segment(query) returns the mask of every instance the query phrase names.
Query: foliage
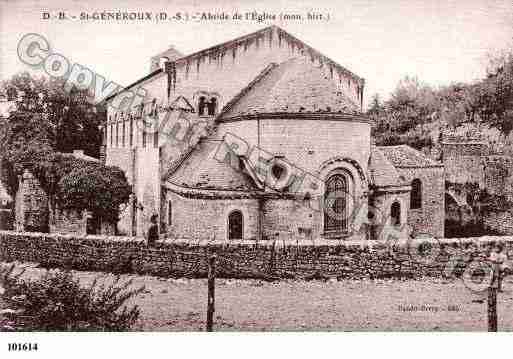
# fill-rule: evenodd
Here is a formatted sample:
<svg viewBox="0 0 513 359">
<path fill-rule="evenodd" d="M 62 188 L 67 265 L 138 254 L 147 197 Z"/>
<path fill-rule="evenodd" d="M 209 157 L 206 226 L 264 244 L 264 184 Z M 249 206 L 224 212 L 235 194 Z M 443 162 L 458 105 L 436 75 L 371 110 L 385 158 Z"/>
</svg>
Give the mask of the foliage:
<svg viewBox="0 0 513 359">
<path fill-rule="evenodd" d="M 476 106 L 483 121 L 500 130 L 507 135 L 513 130 L 513 53 L 501 56 L 492 60 L 491 69 L 489 69 L 487 78 L 476 85 Z"/>
<path fill-rule="evenodd" d="M 445 183 L 445 188 L 452 190 L 459 194 L 465 193 L 468 204 L 476 215 L 481 216 L 488 214 L 490 212 L 500 212 L 507 211 L 513 208 L 513 204 L 504 194 L 490 194 L 486 188 L 480 188 L 479 183 L 454 183 L 447 181 Z"/>
<path fill-rule="evenodd" d="M 84 161 L 81 165 L 79 160 L 69 172 L 62 176 L 58 184 L 58 190 L 57 197 L 62 208 L 67 209 L 88 210 L 92 212 L 97 216 L 115 223 L 118 219 L 120 205 L 127 202 L 131 193 L 131 188 L 126 179 L 124 172 L 120 169 L 116 167 L 108 167 L 97 163 Z"/>
<path fill-rule="evenodd" d="M 8 100 L 15 102 L 14 109 L 6 119 L 0 119 L 0 141 L 1 145 L 0 158 L 0 164 L 2 168 L 2 181 L 12 197 L 17 190 L 17 177 L 28 164 L 36 166 L 47 158 L 51 152 L 70 152 L 75 149 L 82 149 L 87 154 L 93 157 L 98 157 L 101 143 L 101 134 L 99 126 L 106 110 L 103 106 L 92 104 L 91 95 L 86 91 L 73 88 L 68 92 L 64 89 L 64 81 L 56 79 L 36 78 L 25 72 L 15 75 L 10 79 L 0 83 L 0 95 L 6 96 Z"/>
<path fill-rule="evenodd" d="M 69 93 L 64 90 L 63 81 L 32 78 L 28 73 L 22 73 L 3 83 L 0 90 L 7 94 L 8 98 L 16 101 L 16 109 L 0 125 L 0 142 L 3 148 L 0 152 L 1 179 L 10 195 L 14 198 L 18 188 L 18 177 L 27 169 L 36 177 L 54 205 L 56 200 L 63 208 L 81 211 L 87 209 L 100 218 L 110 221 L 117 221 L 119 213 L 119 206 L 128 201 L 131 189 L 122 171 L 115 167 L 108 167 L 61 153 L 80 148 L 93 157 L 98 155 L 101 142 L 101 135 L 98 128 L 103 112 L 103 108 L 90 104 L 87 91 L 72 89 Z"/>
<path fill-rule="evenodd" d="M 82 149 L 87 154 L 94 157 L 98 157 L 101 143 L 101 133 L 98 127 L 104 117 L 105 109 L 102 105 L 93 104 L 93 98 L 89 91 L 72 88 L 66 91 L 64 81 L 60 79 L 35 78 L 27 72 L 23 72 L 0 84 L 0 92 L 4 93 L 9 100 L 17 102 L 13 116 L 38 114 L 38 126 L 45 129 L 45 136 L 56 152 L 70 152 L 75 149 Z"/>
<path fill-rule="evenodd" d="M 16 330 L 27 331 L 120 331 L 130 329 L 139 317 L 140 312 L 137 306 L 129 308 L 125 305 L 127 301 L 144 291 L 144 287 L 131 290 L 132 280 L 121 284 L 118 276 L 110 285 L 100 284 L 97 277 L 89 287 L 81 287 L 79 281 L 73 278 L 71 272 L 47 271 L 39 280 L 21 279 L 21 273 L 14 275 L 14 264 L 8 268 L 0 267 L 0 281 L 3 285 L 3 292 L 0 297 L 8 307 L 3 313 L 8 315 L 8 324 L 4 319 L 4 326 L 8 325 Z"/>
<path fill-rule="evenodd" d="M 398 83 L 396 88 L 387 101 L 381 102 L 378 96 L 373 97 L 367 114 L 373 123 L 373 134 L 378 145 L 392 145 L 405 143 L 418 149 L 435 146 L 442 132 L 450 132 L 459 127 L 469 123 L 497 129 L 506 137 L 513 129 L 513 51 L 508 54 L 492 59 L 487 77 L 472 84 L 457 83 L 435 89 L 421 82 L 416 78 L 406 77 Z"/>
</svg>

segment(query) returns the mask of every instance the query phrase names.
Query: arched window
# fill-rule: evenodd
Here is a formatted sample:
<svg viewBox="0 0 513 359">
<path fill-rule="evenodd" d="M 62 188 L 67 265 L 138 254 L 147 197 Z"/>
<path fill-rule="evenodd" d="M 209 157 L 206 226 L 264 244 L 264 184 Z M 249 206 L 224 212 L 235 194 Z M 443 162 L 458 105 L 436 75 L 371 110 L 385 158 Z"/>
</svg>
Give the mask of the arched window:
<svg viewBox="0 0 513 359">
<path fill-rule="evenodd" d="M 397 226 L 401 224 L 401 210 L 400 203 L 396 201 L 392 204 L 390 214 L 391 220 L 391 224 L 395 226 Z"/>
<path fill-rule="evenodd" d="M 125 120 L 123 117 L 122 130 L 122 147 L 125 147 L 125 135 L 126 131 Z"/>
<path fill-rule="evenodd" d="M 116 147 L 119 147 L 119 122 L 116 122 Z"/>
<path fill-rule="evenodd" d="M 243 237 L 243 216 L 241 211 L 237 210 L 235 210 L 230 213 L 228 217 L 228 239 L 242 239 Z"/>
<path fill-rule="evenodd" d="M 154 148 L 158 148 L 158 144 L 159 134 L 158 130 L 155 130 L 153 136 L 153 146 Z"/>
<path fill-rule="evenodd" d="M 217 99 L 214 97 L 212 97 L 208 103 L 207 105 L 208 109 L 208 114 L 209 116 L 213 116 L 216 114 L 217 106 Z"/>
<path fill-rule="evenodd" d="M 158 109 L 157 111 L 158 106 L 156 100 L 156 98 L 155 97 L 152 101 L 152 103 L 150 111 L 150 117 L 157 117 L 157 115 Z"/>
<path fill-rule="evenodd" d="M 324 231 L 347 231 L 347 207 L 348 183 L 346 177 L 341 174 L 333 174 L 326 182 L 325 186 L 324 205 L 325 205 L 324 212 Z"/>
<path fill-rule="evenodd" d="M 108 145 L 110 142 L 110 146 L 112 146 L 111 140 L 112 141 L 111 137 L 112 133 L 112 115 L 108 116 L 108 120 L 105 126 L 106 136 L 105 141 L 105 145 Z"/>
<path fill-rule="evenodd" d="M 474 201 L 474 198 L 472 194 L 471 193 L 467 193 L 466 196 L 466 201 L 468 205 L 472 205 Z"/>
<path fill-rule="evenodd" d="M 206 98 L 203 96 L 202 95 L 199 99 L 198 106 L 198 115 L 201 116 L 205 115 L 205 108 L 207 104 L 206 102 Z"/>
<path fill-rule="evenodd" d="M 276 180 L 278 180 L 282 179 L 283 175 L 286 174 L 286 169 L 281 165 L 277 163 L 275 163 L 271 168 L 271 172 L 273 176 Z"/>
<path fill-rule="evenodd" d="M 413 209 L 418 209 L 422 207 L 422 184 L 420 179 L 414 179 L 411 184 L 412 190 L 411 189 L 410 200 L 410 208 Z"/>
<path fill-rule="evenodd" d="M 129 146 L 132 147 L 133 145 L 133 117 L 134 116 L 130 115 L 129 136 Z"/>
<path fill-rule="evenodd" d="M 167 221 L 167 223 L 169 227 L 172 223 L 172 202 L 170 201 L 168 201 L 168 216 Z"/>
</svg>

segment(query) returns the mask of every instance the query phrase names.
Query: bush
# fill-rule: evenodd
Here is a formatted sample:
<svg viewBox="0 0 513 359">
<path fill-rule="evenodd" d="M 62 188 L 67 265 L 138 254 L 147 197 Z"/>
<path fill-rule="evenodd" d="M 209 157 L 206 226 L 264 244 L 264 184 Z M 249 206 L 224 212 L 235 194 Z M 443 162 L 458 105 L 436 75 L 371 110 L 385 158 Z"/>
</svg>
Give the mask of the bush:
<svg viewBox="0 0 513 359">
<path fill-rule="evenodd" d="M 0 292 L 0 299 L 8 309 L 2 310 L 4 317 L 2 330 L 2 321 L 0 317 L 0 330 L 41 331 L 121 331 L 130 329 L 139 317 L 140 312 L 137 306 L 129 308 L 125 305 L 126 301 L 142 292 L 145 288 L 129 289 L 133 282 L 120 283 L 119 276 L 111 285 L 99 284 L 97 277 L 89 287 L 81 287 L 78 280 L 73 278 L 72 274 L 68 271 L 47 271 L 39 280 L 21 279 L 21 273 L 14 274 L 14 264 L 8 268 L 0 268 L 0 283 L 4 284 Z"/>
</svg>

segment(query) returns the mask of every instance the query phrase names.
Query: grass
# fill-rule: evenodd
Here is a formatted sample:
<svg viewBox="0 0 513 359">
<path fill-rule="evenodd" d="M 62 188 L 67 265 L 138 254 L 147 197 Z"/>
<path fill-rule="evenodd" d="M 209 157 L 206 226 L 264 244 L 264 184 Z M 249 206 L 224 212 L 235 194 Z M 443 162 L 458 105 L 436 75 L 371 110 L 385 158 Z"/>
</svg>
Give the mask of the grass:
<svg viewBox="0 0 513 359">
<path fill-rule="evenodd" d="M 311 281 L 293 281 L 265 282 L 254 280 L 237 280 L 217 279 L 216 284 L 216 307 L 214 329 L 225 331 L 301 331 L 310 330 L 333 331 L 487 331 L 486 294 L 472 292 L 458 279 L 451 281 L 436 279 L 415 280 Z M 138 304 L 141 310 L 141 316 L 134 329 L 142 331 L 203 331 L 205 326 L 207 291 L 206 279 L 167 279 L 148 276 L 124 275 L 121 280 L 132 279 L 135 287 L 144 285 L 147 290 L 127 304 Z M 498 322 L 499 330 L 513 331 L 513 278 L 506 278 L 503 293 L 498 294 Z M 99 273 L 73 271 L 83 285 L 90 284 Z M 26 268 L 26 276 L 39 276 L 45 271 L 32 264 L 19 264 Z M 106 275 L 104 281 L 114 280 L 114 275 Z"/>
</svg>

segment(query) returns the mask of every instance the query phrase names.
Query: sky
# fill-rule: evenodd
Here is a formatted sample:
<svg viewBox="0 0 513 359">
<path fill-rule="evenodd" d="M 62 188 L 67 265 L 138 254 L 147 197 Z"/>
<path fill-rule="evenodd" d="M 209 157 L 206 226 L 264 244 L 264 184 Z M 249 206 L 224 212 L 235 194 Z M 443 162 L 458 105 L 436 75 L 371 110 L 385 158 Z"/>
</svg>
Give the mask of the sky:
<svg viewBox="0 0 513 359">
<path fill-rule="evenodd" d="M 443 1 L 397 0 L 368 1 L 362 0 L 305 0 L 301 1 L 269 0 L 250 1 L 240 0 L 201 1 L 195 0 L 111 1 L 107 0 L 71 1 L 0 0 L 0 79 L 5 79 L 20 71 L 29 69 L 17 57 L 17 44 L 26 33 L 38 33 L 48 39 L 53 51 L 60 53 L 74 62 L 87 66 L 108 79 L 125 86 L 146 75 L 149 68 L 149 58 L 172 45 L 183 53 L 188 54 L 257 30 L 272 24 L 279 26 L 366 80 L 365 99 L 367 104 L 375 92 L 385 100 L 404 76 L 417 76 L 419 80 L 434 86 L 446 85 L 455 82 L 470 82 L 484 77 L 489 57 L 513 47 L 513 6 L 510 0 L 447 0 Z M 153 21 L 83 21 L 79 19 L 81 12 L 91 14 L 104 11 L 128 11 L 191 15 L 198 12 L 225 13 L 231 17 L 234 12 L 244 13 L 255 11 L 278 16 L 275 20 L 269 19 L 262 22 L 252 20 L 170 21 L 157 23 Z M 75 20 L 42 19 L 45 11 L 56 17 L 59 12 L 76 16 Z M 323 14 L 324 20 L 306 20 L 307 13 Z M 280 14 L 300 14 L 303 19 L 279 19 Z"/>
</svg>

